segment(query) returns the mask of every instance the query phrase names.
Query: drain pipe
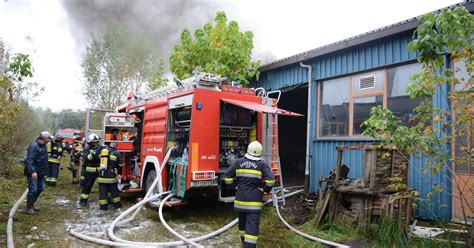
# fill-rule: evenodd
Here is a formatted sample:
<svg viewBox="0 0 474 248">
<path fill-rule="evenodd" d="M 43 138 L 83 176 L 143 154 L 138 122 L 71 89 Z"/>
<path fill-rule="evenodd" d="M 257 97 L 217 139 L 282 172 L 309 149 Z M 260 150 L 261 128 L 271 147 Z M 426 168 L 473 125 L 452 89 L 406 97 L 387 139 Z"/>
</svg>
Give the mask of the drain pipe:
<svg viewBox="0 0 474 248">
<path fill-rule="evenodd" d="M 312 67 L 311 65 L 307 65 L 302 62 L 300 62 L 300 66 L 307 69 L 308 73 L 308 96 L 307 123 L 307 127 L 306 148 L 306 155 L 305 168 L 304 189 L 304 195 L 308 197 L 309 191 L 309 185 L 310 181 L 309 174 L 311 158 L 310 151 L 311 134 L 310 133 L 312 120 L 311 122 L 312 115 L 311 117 L 312 101 Z"/>
</svg>

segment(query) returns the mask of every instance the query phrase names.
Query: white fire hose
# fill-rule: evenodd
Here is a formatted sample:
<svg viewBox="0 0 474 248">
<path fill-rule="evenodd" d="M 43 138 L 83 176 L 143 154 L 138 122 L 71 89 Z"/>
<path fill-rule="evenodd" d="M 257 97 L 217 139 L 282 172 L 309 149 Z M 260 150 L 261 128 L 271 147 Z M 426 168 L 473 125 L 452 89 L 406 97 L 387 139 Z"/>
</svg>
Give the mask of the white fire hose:
<svg viewBox="0 0 474 248">
<path fill-rule="evenodd" d="M 303 237 L 310 240 L 314 241 L 331 246 L 345 248 L 349 248 L 349 246 L 348 246 L 333 242 L 318 238 L 302 232 L 293 227 L 287 222 L 285 221 L 280 212 L 278 204 L 278 200 L 275 194 L 276 193 L 272 193 L 272 199 L 278 216 L 285 226 L 289 228 L 290 230 Z"/>
<path fill-rule="evenodd" d="M 167 203 L 165 202 L 174 195 L 169 192 L 164 192 L 154 195 L 153 192 L 156 187 L 164 167 L 160 167 L 157 176 L 143 200 L 137 203 L 122 213 L 112 222 L 107 231 L 108 236 L 113 241 L 88 236 L 77 232 L 71 228 L 69 231 L 71 235 L 85 241 L 101 245 L 119 247 L 157 247 L 176 246 L 189 244 L 198 247 L 204 247 L 196 242 L 209 239 L 218 235 L 226 231 L 238 223 L 238 219 L 235 219 L 226 225 L 208 234 L 192 238 L 187 238 L 183 236 L 170 227 L 164 219 L 162 212 L 163 206 Z M 116 225 L 124 224 L 133 220 L 137 215 L 142 207 L 148 202 L 160 199 L 163 195 L 167 195 L 161 202 L 159 208 L 159 217 L 161 222 L 165 228 L 182 241 L 156 242 L 141 242 L 124 240 L 116 236 L 114 232 Z M 267 200 L 263 205 L 273 202 L 278 216 L 283 223 L 293 232 L 310 240 L 337 247 L 349 247 L 344 245 L 318 238 L 299 231 L 286 222 L 279 211 L 278 202 L 283 197 L 278 197 L 272 192 L 272 200 Z M 8 248 L 14 248 L 12 231 L 13 217 L 19 206 L 26 196 L 28 190 L 26 190 L 11 210 L 9 216 L 7 230 L 7 238 Z M 303 192 L 303 190 L 298 190 L 283 196 L 286 198 Z M 172 149 L 170 149 L 165 157 L 163 165 L 165 165 L 168 159 Z M 124 217 L 133 212 L 135 211 L 130 218 L 121 221 Z"/>
<path fill-rule="evenodd" d="M 69 231 L 72 236 L 82 240 L 100 245 L 119 247 L 157 247 L 174 246 L 185 245 L 186 243 L 197 242 L 209 239 L 226 231 L 238 223 L 238 219 L 235 219 L 226 225 L 215 231 L 195 238 L 187 239 L 191 242 L 179 241 L 175 241 L 155 243 L 151 242 L 139 242 L 123 240 L 115 236 L 113 232 L 115 225 L 117 225 L 121 219 L 133 211 L 138 209 L 148 202 L 159 199 L 163 195 L 170 192 L 165 192 L 144 199 L 125 211 L 118 217 L 112 223 L 109 228 L 108 234 L 113 241 L 92 237 L 77 232 L 71 228 Z M 338 247 L 349 247 L 343 245 L 317 238 L 301 232 L 290 226 L 282 217 L 278 209 L 278 200 L 283 199 L 280 197 L 276 197 L 275 194 L 272 198 L 277 210 L 277 214 L 285 225 L 293 231 L 302 236 L 311 240 Z M 303 190 L 299 190 L 285 195 L 285 198 L 290 197 L 303 192 Z M 160 209 L 162 212 L 162 207 L 165 203 L 165 200 L 172 196 L 171 194 L 161 202 Z M 167 226 L 162 214 L 159 219 Z M 17 204 L 16 209 L 12 208 L 11 214 L 13 216 L 18 206 Z M 266 205 L 272 202 L 272 200 L 268 200 L 263 204 Z M 168 225 L 167 230 L 173 230 Z M 7 247 L 14 247 L 13 244 Z M 21 197 L 17 203 L 21 202 Z M 175 230 L 173 234 L 177 233 Z M 117 240 L 122 240 L 118 242 Z"/>
<path fill-rule="evenodd" d="M 9 213 L 7 225 L 7 247 L 10 248 L 14 248 L 13 229 L 13 218 L 21 202 L 26 198 L 28 191 L 28 189 L 26 189 L 21 196 L 17 201 L 12 208 Z"/>
</svg>

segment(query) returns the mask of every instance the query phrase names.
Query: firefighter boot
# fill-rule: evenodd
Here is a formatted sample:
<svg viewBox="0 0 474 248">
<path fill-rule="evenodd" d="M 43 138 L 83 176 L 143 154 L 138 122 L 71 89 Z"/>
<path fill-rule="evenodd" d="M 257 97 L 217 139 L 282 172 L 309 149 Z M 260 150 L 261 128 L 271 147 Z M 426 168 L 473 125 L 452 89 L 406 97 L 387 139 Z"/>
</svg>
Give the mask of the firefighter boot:
<svg viewBox="0 0 474 248">
<path fill-rule="evenodd" d="M 79 203 L 80 203 L 81 206 L 86 206 L 88 201 L 88 199 L 81 198 Z"/>
<path fill-rule="evenodd" d="M 40 210 L 40 208 L 37 208 L 35 205 L 35 204 L 37 200 L 36 198 L 34 201 L 33 199 L 32 206 L 32 207 L 35 212 L 39 212 Z"/>
<path fill-rule="evenodd" d="M 30 198 L 27 198 L 26 213 L 32 215 L 36 214 L 36 211 L 35 211 L 33 206 L 34 202 L 34 200 Z"/>
<path fill-rule="evenodd" d="M 121 208 L 122 207 L 122 203 L 120 202 L 115 202 L 113 203 L 115 210 L 116 208 L 116 210 Z"/>
<path fill-rule="evenodd" d="M 71 172 L 72 170 L 72 175 L 73 179 L 72 180 L 72 184 L 76 184 L 80 182 L 78 181 L 77 176 L 77 170 L 72 169 Z"/>
</svg>

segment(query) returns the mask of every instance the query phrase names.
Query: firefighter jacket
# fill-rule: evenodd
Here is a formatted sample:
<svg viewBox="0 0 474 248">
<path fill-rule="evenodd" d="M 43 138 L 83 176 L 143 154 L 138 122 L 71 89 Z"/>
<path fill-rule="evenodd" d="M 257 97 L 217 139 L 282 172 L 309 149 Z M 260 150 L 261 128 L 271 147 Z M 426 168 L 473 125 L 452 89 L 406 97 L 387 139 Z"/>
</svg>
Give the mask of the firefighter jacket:
<svg viewBox="0 0 474 248">
<path fill-rule="evenodd" d="M 60 142 L 52 141 L 45 146 L 47 146 L 48 156 L 48 162 L 55 163 L 60 163 L 60 159 L 63 155 L 63 153 L 62 146 Z"/>
<path fill-rule="evenodd" d="M 40 140 L 36 140 L 28 147 L 27 154 L 25 161 L 24 175 L 31 176 L 32 173 L 36 172 L 38 175 L 38 177 L 42 177 L 46 176 L 48 169 L 48 154 L 46 145 L 42 144 Z"/>
<path fill-rule="evenodd" d="M 85 148 L 83 150 L 83 163 L 82 165 L 86 172 L 95 173 L 97 172 L 97 169 L 99 165 L 99 159 L 97 155 L 97 150 L 99 153 L 102 148 L 100 145 L 94 146 L 90 144 L 87 144 Z"/>
<path fill-rule="evenodd" d="M 81 156 L 81 155 L 83 151 L 82 145 L 79 143 L 75 143 L 73 146 L 71 153 L 71 161 L 76 164 L 80 162 Z"/>
<path fill-rule="evenodd" d="M 117 183 L 116 173 L 117 169 L 123 166 L 124 162 L 121 155 L 118 151 L 111 148 L 104 148 L 99 152 L 100 164 L 98 171 L 98 183 Z"/>
<path fill-rule="evenodd" d="M 262 206 L 262 196 L 263 192 L 259 189 L 261 188 L 268 193 L 272 189 L 274 182 L 274 176 L 269 166 L 262 160 L 251 160 L 244 157 L 237 160 L 235 164 L 227 169 L 224 175 L 224 180 L 227 185 L 233 185 L 237 187 L 234 204 L 234 209 L 239 212 L 259 212 Z"/>
</svg>

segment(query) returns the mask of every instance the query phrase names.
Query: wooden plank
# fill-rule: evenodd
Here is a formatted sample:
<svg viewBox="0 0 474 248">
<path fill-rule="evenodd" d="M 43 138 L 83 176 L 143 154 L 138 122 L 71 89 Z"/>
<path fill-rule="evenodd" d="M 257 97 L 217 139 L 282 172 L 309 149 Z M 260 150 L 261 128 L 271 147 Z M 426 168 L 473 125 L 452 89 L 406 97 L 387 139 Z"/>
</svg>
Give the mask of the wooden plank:
<svg viewBox="0 0 474 248">
<path fill-rule="evenodd" d="M 323 218 L 324 218 L 329 201 L 331 199 L 332 195 L 332 189 L 328 188 L 322 204 L 316 217 L 314 225 L 318 228 L 321 224 Z"/>
<path fill-rule="evenodd" d="M 377 154 L 376 156 L 377 151 L 375 150 L 371 150 L 373 151 L 369 151 L 370 155 L 369 161 L 370 167 L 370 172 L 369 170 L 370 176 L 370 180 L 369 187 L 372 191 L 375 188 L 376 184 L 376 166 Z"/>
<path fill-rule="evenodd" d="M 342 150 L 338 150 L 337 153 L 337 162 L 335 174 L 335 179 L 334 181 L 336 186 L 338 181 L 339 180 L 341 167 L 342 165 L 343 156 L 343 152 Z"/>
<path fill-rule="evenodd" d="M 365 151 L 364 154 L 364 167 L 363 182 L 363 186 L 364 188 L 368 188 L 369 187 L 370 179 L 369 174 L 370 176 L 370 166 L 368 166 L 369 156 L 370 151 Z"/>
</svg>

